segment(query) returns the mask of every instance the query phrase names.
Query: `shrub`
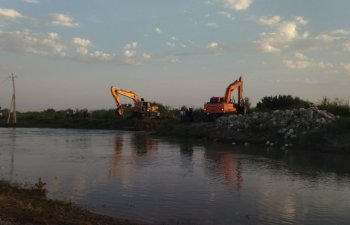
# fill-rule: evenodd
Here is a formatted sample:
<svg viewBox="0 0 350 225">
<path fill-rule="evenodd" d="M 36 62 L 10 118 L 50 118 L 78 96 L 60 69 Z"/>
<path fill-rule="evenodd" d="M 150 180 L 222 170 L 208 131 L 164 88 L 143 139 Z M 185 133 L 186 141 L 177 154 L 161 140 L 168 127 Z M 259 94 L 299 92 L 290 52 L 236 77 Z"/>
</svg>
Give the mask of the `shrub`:
<svg viewBox="0 0 350 225">
<path fill-rule="evenodd" d="M 347 102 L 338 98 L 336 98 L 333 100 L 328 99 L 330 98 L 324 97 L 323 98 L 317 105 L 319 109 L 326 110 L 331 113 L 337 115 L 345 117 L 350 117 L 350 107 L 349 102 Z"/>
<path fill-rule="evenodd" d="M 277 96 L 272 97 L 274 96 L 263 97 L 261 101 L 257 103 L 257 110 L 262 111 L 278 110 L 282 110 L 298 108 L 307 108 L 311 106 L 312 104 L 311 102 L 303 100 L 298 97 L 294 97 L 290 95 L 279 95 Z"/>
</svg>

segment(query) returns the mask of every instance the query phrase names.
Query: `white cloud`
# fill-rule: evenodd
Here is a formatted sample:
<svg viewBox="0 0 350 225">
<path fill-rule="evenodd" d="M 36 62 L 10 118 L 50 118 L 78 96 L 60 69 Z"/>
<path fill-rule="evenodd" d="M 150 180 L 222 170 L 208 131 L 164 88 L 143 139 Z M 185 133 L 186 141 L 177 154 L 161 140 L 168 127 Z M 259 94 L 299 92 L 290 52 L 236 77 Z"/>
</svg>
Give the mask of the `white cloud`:
<svg viewBox="0 0 350 225">
<path fill-rule="evenodd" d="M 269 26 L 274 26 L 280 23 L 281 19 L 279 16 L 274 16 L 270 18 L 264 17 L 259 18 L 259 20 L 258 20 L 261 24 Z"/>
<path fill-rule="evenodd" d="M 133 57 L 136 53 L 136 51 L 128 49 L 124 51 L 124 55 L 126 58 L 130 58 Z"/>
<path fill-rule="evenodd" d="M 295 55 L 296 58 L 300 60 L 306 60 L 307 58 L 305 55 L 300 52 L 296 52 Z"/>
<path fill-rule="evenodd" d="M 206 48 L 211 51 L 215 53 L 217 55 L 221 54 L 223 51 L 223 49 L 219 43 L 215 42 L 210 42 L 212 43 L 207 44 Z"/>
<path fill-rule="evenodd" d="M 162 33 L 161 29 L 157 27 L 156 29 L 155 27 L 155 32 L 158 34 Z"/>
<path fill-rule="evenodd" d="M 283 64 L 287 67 L 293 69 L 304 69 L 312 67 L 312 62 L 308 60 L 295 60 L 297 61 L 289 60 L 283 60 Z"/>
<path fill-rule="evenodd" d="M 79 37 L 74 37 L 71 41 L 71 45 L 66 45 L 65 42 L 61 41 L 59 34 L 53 32 L 47 33 L 36 33 L 29 30 L 19 31 L 13 31 L 9 32 L 0 30 L 0 48 L 7 51 L 22 52 L 50 57 L 61 58 L 83 61 L 104 62 L 113 62 L 114 59 L 116 63 L 139 64 L 144 61 L 152 59 L 152 54 L 144 52 L 137 55 L 136 49 L 139 46 L 137 42 L 132 42 L 125 45 L 124 50 L 120 55 L 117 55 L 98 50 L 93 50 L 94 45 L 91 40 L 86 39 Z M 76 54 L 69 50 L 68 47 L 74 47 Z"/>
<path fill-rule="evenodd" d="M 237 11 L 246 10 L 249 8 L 252 3 L 252 1 L 250 0 L 221 0 L 224 6 Z"/>
<path fill-rule="evenodd" d="M 131 42 L 133 43 L 129 43 L 124 46 L 124 49 L 128 50 L 131 49 L 136 49 L 138 45 L 138 43 L 136 42 Z"/>
<path fill-rule="evenodd" d="M 80 24 L 76 22 L 75 23 L 74 18 L 71 17 L 60 13 L 56 13 L 54 14 L 50 14 L 50 16 L 52 19 L 52 20 L 51 24 L 56 26 L 73 27 L 78 27 L 79 25 Z"/>
<path fill-rule="evenodd" d="M 217 49 L 219 46 L 220 45 L 216 42 L 212 42 L 208 44 L 207 47 L 209 49 Z"/>
<path fill-rule="evenodd" d="M 229 13 L 224 11 L 220 11 L 219 13 L 218 11 L 218 14 L 223 16 L 227 18 L 229 20 L 235 20 L 235 18 Z"/>
<path fill-rule="evenodd" d="M 350 53 L 350 42 L 344 44 L 344 49 L 345 51 L 349 51 Z"/>
<path fill-rule="evenodd" d="M 281 50 L 273 46 L 267 41 L 264 41 L 260 43 L 260 47 L 263 52 L 272 53 L 279 53 L 280 51 Z"/>
<path fill-rule="evenodd" d="M 205 1 L 204 4 L 211 5 L 215 4 L 211 1 Z"/>
<path fill-rule="evenodd" d="M 91 45 L 91 41 L 90 40 L 77 37 L 75 37 L 74 39 L 73 37 L 72 43 L 77 46 L 83 47 L 87 47 Z"/>
<path fill-rule="evenodd" d="M 294 56 L 296 59 L 292 60 L 283 60 L 283 64 L 288 68 L 293 69 L 301 69 L 316 68 L 320 69 L 324 71 L 326 70 L 330 72 L 334 72 L 334 69 L 337 69 L 335 68 L 340 66 L 339 65 L 337 66 L 331 63 L 322 61 L 317 61 L 313 59 L 307 57 L 307 56 L 300 52 L 296 52 L 295 51 Z"/>
<path fill-rule="evenodd" d="M 181 62 L 179 57 L 177 56 L 170 56 L 168 60 L 169 61 L 172 63 L 177 63 Z"/>
<path fill-rule="evenodd" d="M 21 13 L 13 9 L 10 9 L 0 8 L 0 18 L 3 17 L 3 18 L 12 19 L 20 18 L 24 17 Z"/>
<path fill-rule="evenodd" d="M 151 57 L 151 54 L 147 53 L 143 53 L 142 55 L 143 59 L 147 59 L 145 60 L 151 59 L 152 55 Z"/>
<path fill-rule="evenodd" d="M 217 23 L 213 22 L 208 22 L 207 25 L 209 27 L 214 27 L 212 28 L 218 27 Z"/>
<path fill-rule="evenodd" d="M 343 68 L 348 72 L 350 72 L 350 63 L 346 64 L 342 64 Z"/>
<path fill-rule="evenodd" d="M 175 48 L 176 46 L 177 45 L 173 42 L 167 42 L 166 45 L 171 48 Z"/>
<path fill-rule="evenodd" d="M 24 2 L 31 3 L 32 4 L 36 4 L 40 3 L 39 0 L 24 0 Z"/>
<path fill-rule="evenodd" d="M 320 61 L 322 62 L 318 62 L 317 66 L 322 69 L 332 69 L 336 66 L 334 64 L 327 62 Z"/>
<path fill-rule="evenodd" d="M 168 41 L 165 43 L 168 47 L 173 49 L 178 48 L 187 48 L 187 45 L 176 37 L 174 36 L 172 36 L 169 41 Z"/>
<path fill-rule="evenodd" d="M 349 32 L 345 30 L 340 29 L 329 32 L 326 32 L 319 34 L 315 36 L 306 35 L 301 39 L 297 40 L 294 44 L 294 48 L 301 49 L 311 51 L 317 51 L 327 49 L 332 49 L 339 48 L 342 50 L 348 50 L 348 46 L 350 48 L 348 44 L 350 41 L 350 32 Z"/>
<path fill-rule="evenodd" d="M 31 32 L 33 31 L 25 30 L 27 31 L 0 32 L 0 41 L 5 43 L 2 45 L 4 49 L 12 51 L 32 53 L 35 54 L 49 56 L 58 56 L 62 57 L 66 56 L 66 45 L 59 41 L 59 35 L 56 33 L 52 33 L 42 34 Z"/>
<path fill-rule="evenodd" d="M 259 44 L 262 51 L 270 53 L 276 53 L 280 52 L 283 48 L 288 48 L 292 42 L 303 39 L 307 38 L 308 34 L 306 33 L 300 35 L 298 31 L 299 26 L 304 25 L 308 22 L 301 17 L 297 17 L 291 21 L 287 21 L 283 20 L 278 16 L 274 16 L 270 18 L 265 17 L 261 17 L 258 21 L 259 23 L 268 27 L 273 30 L 269 32 L 264 32 L 260 34 L 260 40 L 256 42 Z"/>
<path fill-rule="evenodd" d="M 288 42 L 293 40 L 294 39 L 298 36 L 297 27 L 298 26 L 294 23 L 293 22 L 289 23 L 285 23 L 282 25 L 281 25 L 279 30 L 282 37 L 283 38 Z"/>
<path fill-rule="evenodd" d="M 302 17 L 300 16 L 296 17 L 295 20 L 300 24 L 305 25 L 309 22 Z"/>
<path fill-rule="evenodd" d="M 148 52 L 145 52 L 138 50 L 140 45 L 139 44 L 138 42 L 131 42 L 126 44 L 125 43 L 124 49 L 122 55 L 120 59 L 122 63 L 125 63 L 131 65 L 138 65 L 143 63 L 144 62 L 152 59 L 152 54 Z"/>
<path fill-rule="evenodd" d="M 314 60 L 310 59 L 302 53 L 300 52 L 295 52 L 294 55 L 296 59 L 297 60 L 283 60 L 283 64 L 287 67 L 291 69 L 304 69 L 309 68 L 315 66 L 314 64 Z"/>
<path fill-rule="evenodd" d="M 92 41 L 90 41 L 90 40 L 78 37 L 76 37 L 72 39 L 72 43 L 76 48 L 76 52 L 86 60 L 87 59 L 88 60 L 107 61 L 111 61 L 114 57 L 114 55 L 109 53 L 106 53 L 102 51 L 90 51 L 89 48 L 90 47 L 92 46 Z"/>
<path fill-rule="evenodd" d="M 90 58 L 95 59 L 101 61 L 111 61 L 114 57 L 114 55 L 107 53 L 106 53 L 102 51 L 94 51 L 96 52 L 89 53 L 89 57 L 92 57 Z"/>
<path fill-rule="evenodd" d="M 136 55 L 136 51 L 135 49 L 137 48 L 138 44 L 137 42 L 131 42 L 133 43 L 129 43 L 124 46 L 124 56 L 127 58 L 131 58 Z"/>
</svg>

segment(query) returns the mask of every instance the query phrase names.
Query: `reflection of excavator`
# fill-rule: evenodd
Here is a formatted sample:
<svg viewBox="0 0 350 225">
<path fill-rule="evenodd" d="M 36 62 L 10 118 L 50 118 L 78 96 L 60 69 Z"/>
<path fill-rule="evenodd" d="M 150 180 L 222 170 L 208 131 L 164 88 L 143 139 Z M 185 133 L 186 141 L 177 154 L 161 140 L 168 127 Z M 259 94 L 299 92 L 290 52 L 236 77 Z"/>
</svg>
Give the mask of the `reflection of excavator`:
<svg viewBox="0 0 350 225">
<path fill-rule="evenodd" d="M 211 97 L 209 102 L 205 103 L 204 108 L 204 112 L 208 115 L 212 117 L 214 117 L 227 114 L 236 113 L 242 113 L 242 114 L 246 112 L 246 108 L 244 104 L 243 93 L 243 82 L 242 77 L 239 77 L 239 79 L 230 84 L 226 89 L 225 96 L 223 97 Z M 237 103 L 233 102 L 232 99 L 232 92 L 237 89 L 238 89 Z"/>
<path fill-rule="evenodd" d="M 158 106 L 154 105 L 153 105 L 149 102 L 145 101 L 136 94 L 134 92 L 122 89 L 117 89 L 116 87 L 112 86 L 111 87 L 111 92 L 114 99 L 117 107 L 116 112 L 117 115 L 123 117 L 124 115 L 124 109 L 123 109 L 119 95 L 122 95 L 131 99 L 134 101 L 134 109 L 133 107 L 134 116 L 144 119 L 147 118 L 154 118 L 159 117 Z"/>
</svg>

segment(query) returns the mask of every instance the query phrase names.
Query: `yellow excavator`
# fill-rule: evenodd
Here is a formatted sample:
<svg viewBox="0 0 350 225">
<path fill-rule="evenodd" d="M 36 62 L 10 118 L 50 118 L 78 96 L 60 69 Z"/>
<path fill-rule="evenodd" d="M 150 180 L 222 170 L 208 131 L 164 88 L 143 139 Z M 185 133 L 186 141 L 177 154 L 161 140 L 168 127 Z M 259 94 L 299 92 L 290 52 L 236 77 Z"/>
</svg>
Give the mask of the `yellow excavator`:
<svg viewBox="0 0 350 225">
<path fill-rule="evenodd" d="M 117 107 L 116 112 L 117 116 L 124 117 L 124 110 L 120 99 L 120 95 L 122 95 L 129 98 L 133 100 L 134 104 L 133 112 L 133 116 L 134 116 L 141 119 L 148 119 L 157 118 L 161 115 L 160 114 L 158 110 L 159 107 L 151 103 L 146 101 L 145 102 L 143 98 L 140 98 L 137 94 L 132 91 L 127 90 L 123 89 L 119 89 L 113 86 L 111 86 L 111 93 L 115 101 Z"/>
</svg>

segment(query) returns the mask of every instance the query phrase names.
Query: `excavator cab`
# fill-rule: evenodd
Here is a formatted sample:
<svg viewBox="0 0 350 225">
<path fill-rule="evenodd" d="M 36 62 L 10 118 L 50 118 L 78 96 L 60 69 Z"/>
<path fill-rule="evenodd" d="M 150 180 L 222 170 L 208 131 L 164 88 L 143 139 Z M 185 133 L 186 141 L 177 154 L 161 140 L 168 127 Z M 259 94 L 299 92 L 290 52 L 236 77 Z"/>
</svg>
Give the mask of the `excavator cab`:
<svg viewBox="0 0 350 225">
<path fill-rule="evenodd" d="M 209 103 L 212 104 L 223 103 L 224 102 L 224 98 L 222 97 L 211 97 Z"/>
</svg>

